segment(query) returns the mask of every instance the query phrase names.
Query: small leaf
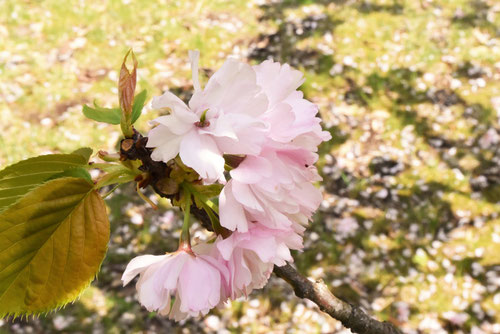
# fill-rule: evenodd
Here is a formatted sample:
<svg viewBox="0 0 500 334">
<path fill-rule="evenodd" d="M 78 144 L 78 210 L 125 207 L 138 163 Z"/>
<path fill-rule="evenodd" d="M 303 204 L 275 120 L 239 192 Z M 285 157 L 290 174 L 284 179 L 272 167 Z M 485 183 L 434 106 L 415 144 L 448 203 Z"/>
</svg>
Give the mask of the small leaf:
<svg viewBox="0 0 500 334">
<path fill-rule="evenodd" d="M 94 102 L 94 108 L 90 107 L 86 105 L 83 106 L 83 114 L 88 118 L 96 121 L 115 125 L 120 124 L 121 114 L 121 110 L 118 108 L 104 108 L 97 106 Z"/>
<path fill-rule="evenodd" d="M 50 154 L 36 157 L 21 161 L 15 164 L 11 165 L 0 171 L 0 212 L 18 200 L 31 190 L 46 181 L 58 174 L 73 168 L 85 166 L 89 160 L 81 154 Z"/>
<path fill-rule="evenodd" d="M 48 182 L 33 190 L 18 202 L 0 214 L 0 317 L 38 314 L 62 306 L 75 299 L 94 278 L 106 253 L 109 236 L 109 223 L 104 202 L 92 185 L 80 178 L 61 178 Z"/>
<path fill-rule="evenodd" d="M 82 147 L 84 148 L 80 148 L 70 153 L 73 154 L 77 154 L 83 156 L 86 161 L 88 162 L 93 152 L 93 151 L 91 148 L 87 147 Z"/>
<path fill-rule="evenodd" d="M 132 124 L 134 124 L 140 116 L 142 112 L 143 107 L 144 107 L 147 96 L 147 92 L 148 91 L 144 90 L 135 96 L 132 111 Z"/>
</svg>

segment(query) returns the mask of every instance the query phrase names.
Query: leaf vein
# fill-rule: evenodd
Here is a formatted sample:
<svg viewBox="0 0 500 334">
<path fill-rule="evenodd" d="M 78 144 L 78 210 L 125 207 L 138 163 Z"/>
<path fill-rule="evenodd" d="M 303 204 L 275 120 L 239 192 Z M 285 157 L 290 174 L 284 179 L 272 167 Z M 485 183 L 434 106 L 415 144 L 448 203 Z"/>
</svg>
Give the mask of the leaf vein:
<svg viewBox="0 0 500 334">
<path fill-rule="evenodd" d="M 61 225 L 66 219 L 84 203 L 87 198 L 92 192 L 90 189 L 89 190 L 82 199 L 78 202 L 81 202 L 72 210 L 70 212 L 67 216 L 60 220 L 59 226 L 52 232 L 50 237 L 48 239 L 52 239 L 55 232 L 59 229 Z M 18 279 L 20 274 L 26 269 L 26 265 L 23 269 L 19 270 L 19 271 L 16 276 L 9 284 L 4 291 L 0 292 L 0 301 L 2 300 L 5 295 L 12 286 L 17 280 Z M 44 247 L 48 240 L 46 240 L 35 252 L 35 253 L 31 258 L 29 261 L 28 269 L 29 271 L 32 263 L 31 262 L 33 259 L 43 247 Z M 8 247 L 10 248 L 12 245 Z M 51 226 L 53 225 L 48 225 Z"/>
</svg>

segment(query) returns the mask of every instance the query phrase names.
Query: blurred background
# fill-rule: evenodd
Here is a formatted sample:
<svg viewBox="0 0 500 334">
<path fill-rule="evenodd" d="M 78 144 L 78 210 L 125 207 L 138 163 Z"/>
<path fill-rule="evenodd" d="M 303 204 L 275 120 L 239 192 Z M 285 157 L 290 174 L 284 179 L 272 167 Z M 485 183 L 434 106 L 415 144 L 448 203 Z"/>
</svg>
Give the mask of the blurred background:
<svg viewBox="0 0 500 334">
<path fill-rule="evenodd" d="M 305 73 L 306 81 L 302 88 L 307 98 L 319 105 L 326 129 L 332 133 L 333 139 L 321 147 L 318 167 L 323 176 L 324 200 L 305 237 L 305 250 L 295 256 L 298 270 L 313 278 L 323 278 L 336 294 L 383 320 L 391 320 L 409 333 L 500 333 L 500 3 L 496 0 L 332 0 L 141 1 L 121 0 L 0 0 L 0 168 L 27 157 L 50 152 L 67 152 L 85 146 L 113 151 L 119 137 L 118 128 L 86 120 L 81 113 L 82 105 L 95 101 L 107 107 L 117 106 L 117 74 L 125 52 L 132 47 L 139 61 L 138 90 L 147 89 L 149 98 L 168 89 L 188 100 L 192 90 L 187 50 L 200 49 L 203 83 L 232 54 L 252 64 L 268 59 L 289 63 Z M 160 254 L 176 248 L 180 227 L 178 213 L 165 202 L 157 213 L 137 198 L 132 189 L 123 187 L 108 200 L 112 222 L 112 236 L 107 257 L 96 280 L 77 301 L 61 310 L 40 317 L 12 321 L 0 320 L 0 333 L 285 333 L 351 333 L 305 300 L 299 300 L 282 280 L 272 277 L 266 288 L 198 319 L 177 324 L 147 311 L 138 304 L 133 284 L 122 289 L 120 277 L 128 261 L 136 255 L 148 253 Z M 147 107 L 137 126 L 144 133 L 158 113 Z"/>
</svg>

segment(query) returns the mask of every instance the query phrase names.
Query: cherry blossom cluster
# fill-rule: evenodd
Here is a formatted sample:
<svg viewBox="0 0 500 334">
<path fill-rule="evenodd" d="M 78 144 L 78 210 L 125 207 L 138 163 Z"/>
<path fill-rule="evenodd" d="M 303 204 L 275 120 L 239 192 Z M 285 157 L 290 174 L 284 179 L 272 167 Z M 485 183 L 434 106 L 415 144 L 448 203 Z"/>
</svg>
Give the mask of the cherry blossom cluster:
<svg viewBox="0 0 500 334">
<path fill-rule="evenodd" d="M 202 242 L 191 247 L 189 240 L 181 243 L 178 251 L 159 256 L 147 255 L 136 257 L 128 265 L 122 278 L 125 285 L 140 273 L 137 286 L 139 301 L 148 309 L 177 320 L 206 314 L 209 310 L 229 300 L 248 295 L 252 290 L 262 288 L 268 280 L 274 265 L 281 266 L 293 260 L 290 251 L 303 249 L 302 238 L 305 228 L 322 199 L 321 192 L 312 183 L 321 180 L 314 165 L 318 158 L 316 151 L 319 144 L 330 139 L 330 134 L 321 130 L 317 106 L 303 98 L 303 93 L 297 90 L 304 80 L 301 72 L 276 62 L 266 61 L 254 67 L 230 58 L 209 80 L 203 90 L 198 79 L 198 52 L 190 52 L 194 91 L 188 105 L 169 91 L 153 99 L 152 108 L 170 112 L 154 120 L 155 127 L 149 131 L 147 146 L 155 149 L 151 156 L 154 160 L 166 162 L 179 156 L 182 163 L 196 171 L 204 185 L 219 183 L 224 185 L 219 197 L 219 224 L 229 233 L 217 234 L 208 242 Z M 237 167 L 225 172 L 227 154 L 243 158 Z"/>
</svg>

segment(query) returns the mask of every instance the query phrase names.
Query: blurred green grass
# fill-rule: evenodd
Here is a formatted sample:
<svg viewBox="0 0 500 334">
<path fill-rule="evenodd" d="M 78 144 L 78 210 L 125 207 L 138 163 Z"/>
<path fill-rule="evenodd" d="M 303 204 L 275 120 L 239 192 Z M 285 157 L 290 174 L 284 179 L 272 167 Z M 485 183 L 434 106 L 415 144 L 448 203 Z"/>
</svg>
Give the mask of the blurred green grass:
<svg viewBox="0 0 500 334">
<path fill-rule="evenodd" d="M 191 86 L 187 50 L 200 49 L 204 81 L 231 54 L 253 63 L 269 58 L 292 64 L 305 72 L 306 82 L 302 88 L 306 96 L 320 106 L 321 114 L 334 139 L 322 147 L 319 167 L 324 177 L 325 201 L 306 236 L 306 249 L 295 257 L 299 270 L 313 277 L 321 277 L 346 300 L 362 305 L 378 318 L 393 320 L 406 329 L 417 328 L 423 333 L 467 333 L 473 330 L 494 334 L 500 321 L 500 288 L 498 284 L 500 260 L 500 183 L 497 169 L 500 158 L 499 141 L 486 146 L 479 144 L 489 129 L 499 132 L 500 98 L 500 7 L 494 0 L 374 1 L 150 1 L 6 1 L 0 2 L 0 132 L 0 166 L 44 152 L 66 152 L 84 146 L 112 151 L 119 136 L 118 128 L 89 122 L 81 115 L 81 105 L 96 100 L 106 106 L 117 105 L 117 71 L 127 49 L 133 48 L 139 60 L 138 89 L 147 89 L 150 97 L 169 89 L 187 99 Z M 137 254 L 163 252 L 175 246 L 176 218 L 153 212 L 137 200 L 130 206 L 131 189 L 126 188 L 109 200 L 113 224 L 110 251 L 97 282 L 76 303 L 45 318 L 3 324 L 3 329 L 15 332 L 73 331 L 138 332 L 143 330 L 181 332 L 182 327 L 141 309 L 136 301 L 133 287 L 122 288 L 118 279 L 128 260 Z M 274 279 L 263 292 L 252 293 L 248 302 L 239 301 L 198 321 L 190 321 L 183 326 L 192 333 L 215 332 L 222 327 L 233 333 L 293 332 L 302 333 L 331 333 L 339 330 L 338 324 L 315 310 L 307 312 L 303 302 L 291 297 L 291 290 Z M 158 115 L 148 107 L 137 126 L 147 132 L 147 121 Z M 450 320 L 450 311 L 467 317 L 463 322 Z"/>
</svg>

